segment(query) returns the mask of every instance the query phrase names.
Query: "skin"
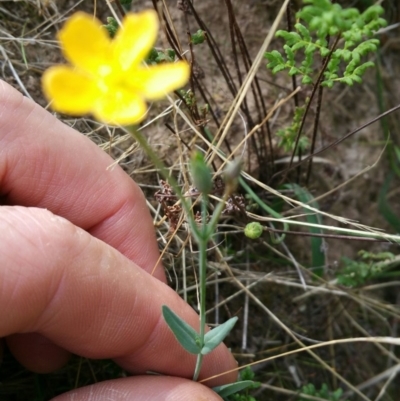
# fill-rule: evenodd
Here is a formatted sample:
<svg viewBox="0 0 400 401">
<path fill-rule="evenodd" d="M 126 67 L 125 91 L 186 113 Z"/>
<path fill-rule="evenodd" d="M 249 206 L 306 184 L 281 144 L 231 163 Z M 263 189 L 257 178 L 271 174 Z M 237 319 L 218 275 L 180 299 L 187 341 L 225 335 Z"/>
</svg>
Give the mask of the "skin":
<svg viewBox="0 0 400 401">
<path fill-rule="evenodd" d="M 137 400 L 220 400 L 218 396 L 206 387 L 189 380 L 194 371 L 195 357 L 182 349 L 166 325 L 161 314 L 161 306 L 166 304 L 197 330 L 199 322 L 197 314 L 167 284 L 162 266 L 157 264 L 159 254 L 151 218 L 142 191 L 119 167 L 109 168 L 113 160 L 86 137 L 63 124 L 49 113 L 0 80 L 0 256 L 0 335 L 21 364 L 35 372 L 44 373 L 58 369 L 66 363 L 71 352 L 89 358 L 111 358 L 136 376 L 97 384 L 56 397 L 57 401 L 74 400 Z M 224 344 L 220 346 L 206 357 L 199 380 L 233 369 L 238 366 Z M 235 381 L 237 374 L 233 372 L 207 382 L 210 387 Z M 144 376 L 149 371 L 161 372 L 164 376 Z"/>
</svg>

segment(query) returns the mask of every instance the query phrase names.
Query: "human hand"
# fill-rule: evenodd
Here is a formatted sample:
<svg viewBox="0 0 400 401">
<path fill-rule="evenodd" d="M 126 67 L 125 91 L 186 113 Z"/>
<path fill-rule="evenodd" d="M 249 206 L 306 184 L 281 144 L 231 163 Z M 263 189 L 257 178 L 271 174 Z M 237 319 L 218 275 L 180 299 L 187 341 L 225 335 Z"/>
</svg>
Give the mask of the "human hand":
<svg viewBox="0 0 400 401">
<path fill-rule="evenodd" d="M 166 304 L 197 330 L 199 324 L 198 316 L 165 282 L 165 276 L 161 266 L 157 267 L 152 277 L 149 273 L 155 268 L 159 255 L 151 218 L 140 189 L 119 167 L 107 169 L 113 161 L 87 138 L 63 124 L 49 113 L 0 80 L 0 201 L 0 256 L 0 337 L 4 337 L 12 353 L 27 368 L 40 373 L 53 371 L 66 363 L 70 352 L 89 358 L 112 358 L 123 367 L 138 376 L 104 382 L 59 396 L 58 401 L 95 399 L 132 400 L 182 400 L 186 399 L 219 400 L 218 396 L 207 388 L 188 379 L 194 372 L 195 357 L 182 349 L 163 320 L 161 306 Z M 200 379 L 235 368 L 237 363 L 223 344 L 205 357 Z M 206 383 L 213 386 L 236 380 L 236 373 L 231 373 Z M 149 370 L 176 377 L 158 376 L 143 376 Z"/>
</svg>

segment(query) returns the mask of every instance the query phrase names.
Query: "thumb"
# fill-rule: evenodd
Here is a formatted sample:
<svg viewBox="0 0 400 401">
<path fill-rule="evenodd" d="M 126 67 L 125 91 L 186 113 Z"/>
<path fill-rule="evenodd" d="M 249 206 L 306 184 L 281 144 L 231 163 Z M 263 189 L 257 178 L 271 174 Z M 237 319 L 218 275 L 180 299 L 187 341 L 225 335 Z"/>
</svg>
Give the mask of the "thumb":
<svg viewBox="0 0 400 401">
<path fill-rule="evenodd" d="M 127 400 L 132 401 L 167 401 L 185 401 L 189 400 L 194 401 L 221 401 L 221 398 L 212 390 L 196 382 L 176 377 L 160 376 L 137 376 L 127 378 L 108 381 L 89 386 L 71 391 L 55 398 L 53 401 L 104 401 L 108 400 L 119 401 Z"/>
</svg>

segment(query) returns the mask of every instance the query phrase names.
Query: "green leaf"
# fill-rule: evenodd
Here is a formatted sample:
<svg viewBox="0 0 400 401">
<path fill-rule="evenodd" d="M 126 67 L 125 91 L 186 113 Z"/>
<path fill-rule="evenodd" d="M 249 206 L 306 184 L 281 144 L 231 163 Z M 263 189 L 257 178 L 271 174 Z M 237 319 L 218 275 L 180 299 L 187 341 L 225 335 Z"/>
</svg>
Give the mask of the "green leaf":
<svg viewBox="0 0 400 401">
<path fill-rule="evenodd" d="M 306 46 L 306 42 L 300 41 L 298 42 L 294 44 L 293 44 L 292 48 L 291 48 L 293 52 L 295 52 Z"/>
<path fill-rule="evenodd" d="M 333 74 L 334 74 L 338 71 L 340 62 L 340 59 L 337 57 L 333 57 L 332 55 L 332 59 L 329 62 L 327 68 L 328 72 L 329 70 L 330 75 Z"/>
<path fill-rule="evenodd" d="M 184 349 L 190 353 L 195 354 L 200 354 L 201 351 L 200 338 L 199 334 L 190 326 L 176 314 L 167 306 L 163 304 L 162 311 L 164 319 L 178 341 Z"/>
<path fill-rule="evenodd" d="M 327 88 L 332 88 L 334 84 L 334 81 L 332 80 L 326 80 L 322 82 L 321 85 L 324 86 L 329 87 Z"/>
<path fill-rule="evenodd" d="M 295 27 L 299 33 L 303 36 L 304 40 L 308 42 L 311 42 L 311 38 L 310 33 L 306 27 L 302 24 L 301 23 L 297 23 L 296 25 L 295 23 Z"/>
<path fill-rule="evenodd" d="M 288 60 L 289 61 L 290 61 L 293 66 L 294 64 L 294 53 L 289 45 L 284 45 L 283 48 L 287 56 Z"/>
<path fill-rule="evenodd" d="M 224 339 L 229 333 L 234 326 L 238 319 L 237 317 L 233 317 L 205 334 L 204 345 L 201 351 L 201 354 L 206 355 L 214 349 L 220 344 L 221 344 Z"/>
<path fill-rule="evenodd" d="M 312 78 L 306 75 L 305 75 L 302 80 L 302 82 L 301 80 L 302 84 L 304 84 L 308 85 L 313 83 L 313 82 Z"/>
<path fill-rule="evenodd" d="M 357 82 L 358 83 L 362 83 L 362 78 L 358 75 L 353 74 L 352 77 L 353 81 Z"/>
<path fill-rule="evenodd" d="M 341 81 L 345 83 L 350 86 L 354 85 L 353 84 L 353 79 L 350 77 L 343 77 Z"/>
<path fill-rule="evenodd" d="M 254 382 L 252 381 L 247 380 L 245 381 L 241 381 L 229 384 L 216 387 L 212 388 L 220 397 L 224 398 L 250 387 L 253 386 Z"/>
<path fill-rule="evenodd" d="M 287 67 L 283 64 L 281 64 L 276 66 L 272 69 L 272 73 L 275 74 L 278 72 L 279 72 L 285 69 Z"/>
<path fill-rule="evenodd" d="M 289 32 L 284 30 L 281 30 L 277 31 L 275 36 L 278 37 L 282 37 L 285 41 L 287 44 L 291 45 L 301 40 L 301 36 L 298 33 L 294 32 Z"/>
<path fill-rule="evenodd" d="M 283 62 L 283 58 L 279 51 L 275 50 L 271 51 L 273 52 L 266 52 L 264 56 L 266 58 L 271 61 L 276 61 Z"/>
<path fill-rule="evenodd" d="M 316 50 L 316 46 L 314 44 L 310 43 L 310 45 L 309 43 L 305 49 L 305 54 L 314 53 Z M 329 50 L 328 51 L 329 53 Z"/>
<path fill-rule="evenodd" d="M 206 38 L 205 31 L 204 31 L 200 29 L 197 32 L 191 35 L 191 43 L 193 43 L 195 45 L 202 44 L 205 40 Z"/>
</svg>

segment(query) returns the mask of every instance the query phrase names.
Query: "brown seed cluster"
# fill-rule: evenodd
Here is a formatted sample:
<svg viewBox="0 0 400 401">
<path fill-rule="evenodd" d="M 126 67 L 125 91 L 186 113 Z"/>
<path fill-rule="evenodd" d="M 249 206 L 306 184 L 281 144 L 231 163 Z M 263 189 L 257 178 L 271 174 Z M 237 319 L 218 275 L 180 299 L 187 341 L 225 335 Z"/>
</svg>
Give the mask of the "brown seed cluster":
<svg viewBox="0 0 400 401">
<path fill-rule="evenodd" d="M 160 181 L 161 189 L 155 193 L 155 199 L 162 205 L 164 213 L 168 220 L 169 226 L 169 230 L 171 233 L 176 231 L 182 211 L 182 207 L 177 203 L 177 197 L 174 193 L 172 188 L 166 181 L 162 180 Z"/>
<path fill-rule="evenodd" d="M 171 233 L 176 231 L 183 212 L 182 208 L 178 202 L 178 198 L 169 184 L 165 181 L 161 179 L 160 184 L 161 188 L 154 194 L 155 198 L 162 206 L 165 215 L 169 224 L 169 230 Z M 226 205 L 222 212 L 223 215 L 231 215 L 244 213 L 246 208 L 246 201 L 242 194 L 237 194 L 229 197 L 226 202 Z M 213 187 L 211 193 L 215 195 L 222 196 L 225 190 L 225 184 L 221 178 L 222 177 L 216 177 L 213 182 Z M 193 185 L 184 194 L 185 197 L 197 197 L 201 194 Z M 197 224 L 202 224 L 202 217 L 200 211 L 195 211 L 194 218 Z M 207 215 L 207 222 L 209 218 Z"/>
</svg>

